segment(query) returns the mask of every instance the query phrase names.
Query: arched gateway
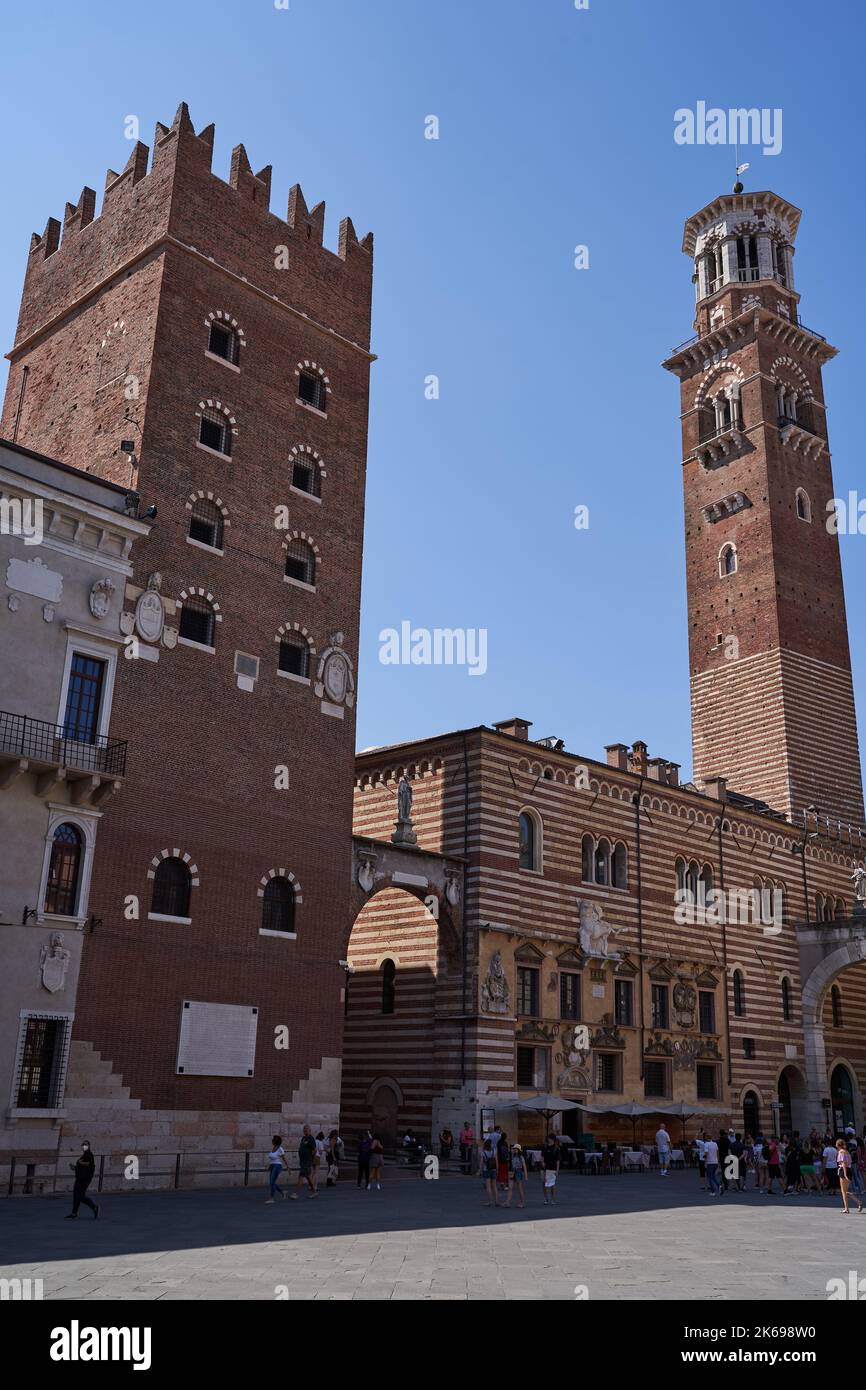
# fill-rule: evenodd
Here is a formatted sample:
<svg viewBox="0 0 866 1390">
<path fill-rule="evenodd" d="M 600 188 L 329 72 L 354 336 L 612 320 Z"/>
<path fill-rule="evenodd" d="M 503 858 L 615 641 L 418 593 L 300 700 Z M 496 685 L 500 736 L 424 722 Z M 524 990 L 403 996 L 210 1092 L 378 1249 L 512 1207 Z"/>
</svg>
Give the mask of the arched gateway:
<svg viewBox="0 0 866 1390">
<path fill-rule="evenodd" d="M 837 1111 L 847 1123 L 850 1118 L 861 1132 L 864 1121 L 862 1097 L 853 1070 L 837 1059 L 829 1075 L 824 1032 L 824 1000 L 835 979 L 848 967 L 866 960 L 866 915 L 859 914 L 848 920 L 797 926 L 796 931 L 801 966 L 803 1023 L 806 1071 L 806 1091 L 803 1116 L 799 1127 L 803 1130 L 803 1120 L 822 1128 L 825 1124 L 837 1125 Z"/>
<path fill-rule="evenodd" d="M 416 845 L 353 837 L 352 926 L 345 945 L 346 993 L 340 1123 L 349 1140 L 360 1129 L 370 1127 L 390 1149 L 409 1125 L 421 1137 L 437 1136 L 441 1123 L 435 1099 L 462 1083 L 463 1020 L 467 1011 L 463 926 L 464 860 L 420 849 Z"/>
</svg>

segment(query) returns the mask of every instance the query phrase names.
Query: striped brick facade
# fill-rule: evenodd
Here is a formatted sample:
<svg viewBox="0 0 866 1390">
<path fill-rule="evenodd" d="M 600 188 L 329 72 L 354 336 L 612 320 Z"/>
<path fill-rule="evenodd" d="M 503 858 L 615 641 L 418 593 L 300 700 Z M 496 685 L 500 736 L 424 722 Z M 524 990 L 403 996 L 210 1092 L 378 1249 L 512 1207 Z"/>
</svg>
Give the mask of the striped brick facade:
<svg viewBox="0 0 866 1390">
<path fill-rule="evenodd" d="M 514 1100 L 539 1088 L 517 1085 L 517 1048 L 536 1045 L 546 1058 L 549 1088 L 572 1100 L 614 1104 L 635 1098 L 646 1105 L 647 1062 L 663 1061 L 671 1094 L 658 1102 L 687 1101 L 698 1111 L 697 1064 L 716 1069 L 716 1100 L 742 1128 L 744 1098 L 752 1091 L 762 1127 L 772 1129 L 774 1101 L 791 1096 L 795 1122 L 806 1122 L 806 1064 L 800 1001 L 802 983 L 795 923 L 814 922 L 827 901 L 848 918 L 854 906 L 850 879 L 860 846 L 818 837 L 806 841 L 800 828 L 724 799 L 668 782 L 674 765 L 646 758 L 645 746 L 612 745 L 610 766 L 534 745 L 511 734 L 482 728 L 358 756 L 355 832 L 386 839 L 394 826 L 396 782 L 422 764 L 429 770 L 413 781 L 419 846 L 466 857 L 465 970 L 471 983 L 450 1070 L 420 1066 L 420 1039 L 434 1014 L 460 1013 L 459 998 L 436 998 L 434 923 L 423 924 L 406 895 L 374 896 L 353 929 L 348 953 L 353 964 L 344 1052 L 343 1118 L 353 1125 L 374 1118 L 366 1096 L 380 1078 L 392 1078 L 411 1100 L 396 1118 L 424 1133 L 479 1117 L 481 1106 L 493 1106 L 502 1119 L 515 1125 Z M 758 883 L 784 893 L 782 930 L 767 932 L 759 921 L 678 924 L 674 916 L 678 858 L 708 868 L 715 887 L 748 892 Z M 841 1028 L 826 1030 L 828 1078 L 840 1060 L 849 1066 L 859 1121 L 866 1078 L 866 970 L 856 965 L 836 980 L 844 999 Z M 624 845 L 627 857 L 626 887 L 586 882 L 581 845 L 586 836 Z M 581 976 L 581 1020 L 591 1029 L 591 1053 L 570 1067 L 564 1050 L 573 1021 L 562 1016 L 559 977 L 565 972 Z M 580 947 L 578 899 L 595 902 L 615 929 L 616 962 L 585 958 Z M 677 1022 L 672 999 L 677 983 L 713 995 L 715 1020 L 711 1032 Z M 501 1017 L 485 1011 L 481 995 L 491 958 L 500 952 L 512 1007 Z M 517 819 L 524 809 L 533 813 L 541 833 L 539 869 L 520 868 Z M 518 967 L 528 962 L 539 970 L 537 1013 L 530 1016 L 515 1009 Z M 381 1017 L 381 962 L 390 953 L 397 963 L 394 1015 Z M 612 1050 L 622 1057 L 617 1093 L 600 1091 L 596 1056 Z M 611 1030 L 617 979 L 632 981 L 633 1021 Z M 604 1136 L 631 1136 L 631 1124 L 595 1115 L 579 1124 Z M 671 991 L 669 1027 L 653 1029 L 653 984 Z M 538 1134 L 533 1118 L 518 1118 L 524 1139 Z M 819 1108 L 808 1122 L 824 1122 Z M 421 1078 L 431 1089 L 419 1096 Z"/>
</svg>

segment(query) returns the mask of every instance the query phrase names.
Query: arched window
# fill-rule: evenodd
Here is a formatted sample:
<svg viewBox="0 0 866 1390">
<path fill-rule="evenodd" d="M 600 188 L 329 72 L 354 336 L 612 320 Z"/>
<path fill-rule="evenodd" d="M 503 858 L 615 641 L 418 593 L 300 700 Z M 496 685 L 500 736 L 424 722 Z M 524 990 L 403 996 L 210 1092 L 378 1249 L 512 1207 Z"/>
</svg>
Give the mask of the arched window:
<svg viewBox="0 0 866 1390">
<path fill-rule="evenodd" d="M 612 881 L 615 888 L 626 889 L 628 885 L 628 869 L 627 848 L 623 842 L 617 842 L 614 848 L 612 864 Z"/>
<path fill-rule="evenodd" d="M 303 452 L 295 456 L 292 463 L 292 487 L 317 498 L 321 496 L 321 469 L 317 460 L 308 452 Z"/>
<path fill-rule="evenodd" d="M 323 378 L 302 370 L 299 374 L 297 391 L 298 397 L 302 402 L 323 412 L 327 410 L 326 387 Z"/>
<path fill-rule="evenodd" d="M 719 558 L 719 569 L 720 577 L 726 577 L 735 573 L 738 567 L 738 560 L 736 548 L 733 544 L 727 544 L 722 548 Z"/>
<path fill-rule="evenodd" d="M 229 426 L 229 421 L 228 417 L 211 407 L 205 407 L 200 413 L 199 442 L 209 448 L 227 456 L 231 455 L 232 432 Z"/>
<path fill-rule="evenodd" d="M 759 270 L 757 240 L 755 236 L 742 236 L 737 238 L 738 280 L 743 281 L 756 281 L 759 277 Z"/>
<path fill-rule="evenodd" d="M 610 882 L 610 842 L 606 839 L 600 839 L 596 847 L 595 854 L 595 883 L 607 886 Z"/>
<path fill-rule="evenodd" d="M 239 334 L 227 324 L 212 320 L 210 326 L 208 345 L 209 352 L 237 366 L 239 354 Z"/>
<path fill-rule="evenodd" d="M 295 889 L 286 877 L 275 876 L 269 880 L 264 890 L 262 905 L 262 921 L 261 925 L 263 930 L 291 933 L 295 931 Z"/>
<path fill-rule="evenodd" d="M 676 881 L 676 886 L 678 894 L 683 894 L 687 887 L 687 870 L 686 861 L 682 858 L 677 858 L 675 863 Z"/>
<path fill-rule="evenodd" d="M 783 1021 L 792 1021 L 791 987 L 788 977 L 783 977 L 781 984 L 782 1007 Z"/>
<path fill-rule="evenodd" d="M 741 1017 L 746 1015 L 744 978 L 742 971 L 735 969 L 733 973 L 733 1006 L 735 1016 Z"/>
<path fill-rule="evenodd" d="M 537 870 L 539 866 L 539 841 L 538 826 L 534 815 L 526 810 L 520 813 L 518 826 L 519 830 L 519 866 L 523 869 Z"/>
<path fill-rule="evenodd" d="M 808 522 L 812 522 L 812 514 L 811 501 L 804 489 L 800 488 L 796 490 L 796 505 L 798 518 Z"/>
<path fill-rule="evenodd" d="M 396 966 L 392 959 L 386 959 L 382 965 L 382 997 L 381 1010 L 382 1014 L 393 1014 L 395 1010 L 395 988 Z"/>
<path fill-rule="evenodd" d="M 314 587 L 316 579 L 316 557 L 312 546 L 306 541 L 302 539 L 291 539 L 286 546 L 286 556 L 285 573 L 288 578 Z"/>
<path fill-rule="evenodd" d="M 731 400 L 723 391 L 714 398 L 715 421 L 717 433 L 729 428 L 733 422 Z"/>
<path fill-rule="evenodd" d="M 581 846 L 581 871 L 582 881 L 590 883 L 594 881 L 594 866 L 595 846 L 593 837 L 589 834 L 585 834 L 582 839 Z"/>
<path fill-rule="evenodd" d="M 707 905 L 709 895 L 713 890 L 713 872 L 712 868 L 709 864 L 705 864 L 702 868 L 699 875 L 697 888 L 698 902 L 703 906 Z"/>
<path fill-rule="evenodd" d="M 699 890 L 698 886 L 699 882 L 700 872 L 699 866 L 696 861 L 690 861 L 687 868 L 686 877 L 686 884 L 690 897 L 691 903 L 698 903 L 699 899 Z"/>
<path fill-rule="evenodd" d="M 846 916 L 846 909 L 844 900 L 836 898 L 833 916 L 835 920 L 844 920 Z"/>
<path fill-rule="evenodd" d="M 169 857 L 160 862 L 154 873 L 151 913 L 162 916 L 182 918 L 189 918 L 191 875 L 187 865 L 181 858 Z"/>
<path fill-rule="evenodd" d="M 82 855 L 82 835 L 75 825 L 63 822 L 55 831 L 52 842 L 44 908 L 45 914 L 74 915 L 77 905 Z"/>
<path fill-rule="evenodd" d="M 844 1027 L 843 1020 L 843 1015 L 841 993 L 837 985 L 833 985 L 831 989 L 831 1001 L 832 1025 L 835 1029 Z"/>
<path fill-rule="evenodd" d="M 830 904 L 823 894 L 819 893 L 816 896 L 816 918 L 818 922 L 825 922 L 831 920 L 831 909 Z"/>
<path fill-rule="evenodd" d="M 189 596 L 183 600 L 180 612 L 179 631 L 180 637 L 204 646 L 214 647 L 215 615 L 212 606 L 205 600 Z"/>
<path fill-rule="evenodd" d="M 754 1091 L 749 1091 L 744 1094 L 743 1101 L 743 1119 L 744 1135 L 748 1135 L 753 1139 L 761 1130 L 759 1103 L 757 1095 Z"/>
<path fill-rule="evenodd" d="M 279 649 L 278 669 L 288 674 L 306 678 L 309 676 L 309 658 L 310 652 L 309 645 L 304 638 L 293 634 L 287 634 L 280 640 Z"/>
<path fill-rule="evenodd" d="M 200 497 L 194 504 L 191 511 L 188 535 L 190 539 L 215 549 L 223 549 L 224 522 L 221 510 L 213 501 Z"/>
</svg>

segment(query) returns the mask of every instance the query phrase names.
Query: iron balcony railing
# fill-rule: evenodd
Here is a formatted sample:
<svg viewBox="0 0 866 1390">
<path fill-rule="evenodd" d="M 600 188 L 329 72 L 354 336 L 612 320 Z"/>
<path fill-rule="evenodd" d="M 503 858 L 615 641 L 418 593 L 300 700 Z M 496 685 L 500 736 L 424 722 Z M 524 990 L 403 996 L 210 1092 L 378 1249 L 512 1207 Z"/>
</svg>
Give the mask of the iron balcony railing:
<svg viewBox="0 0 866 1390">
<path fill-rule="evenodd" d="M 0 710 L 0 754 L 8 754 L 34 761 L 117 777 L 125 776 L 127 743 L 104 736 L 92 735 L 68 726 L 56 725 L 20 714 Z"/>
</svg>

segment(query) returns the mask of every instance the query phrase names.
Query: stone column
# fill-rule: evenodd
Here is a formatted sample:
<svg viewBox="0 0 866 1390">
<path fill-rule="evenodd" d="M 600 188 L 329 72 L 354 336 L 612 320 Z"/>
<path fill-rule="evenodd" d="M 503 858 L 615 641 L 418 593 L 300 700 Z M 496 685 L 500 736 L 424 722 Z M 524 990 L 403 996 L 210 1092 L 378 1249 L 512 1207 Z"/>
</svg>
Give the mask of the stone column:
<svg viewBox="0 0 866 1390">
<path fill-rule="evenodd" d="M 737 243 L 735 237 L 727 237 L 722 244 L 723 284 L 737 283 L 739 279 L 738 272 Z"/>
<path fill-rule="evenodd" d="M 773 265 L 771 240 L 768 234 L 758 234 L 757 242 L 759 274 L 761 279 L 773 279 Z"/>
<path fill-rule="evenodd" d="M 826 1121 L 826 1117 L 821 1101 L 829 1095 L 825 1044 L 823 1025 L 818 1022 L 803 1025 L 807 1084 L 806 1104 L 808 1108 L 809 1123 L 822 1131 Z"/>
</svg>

